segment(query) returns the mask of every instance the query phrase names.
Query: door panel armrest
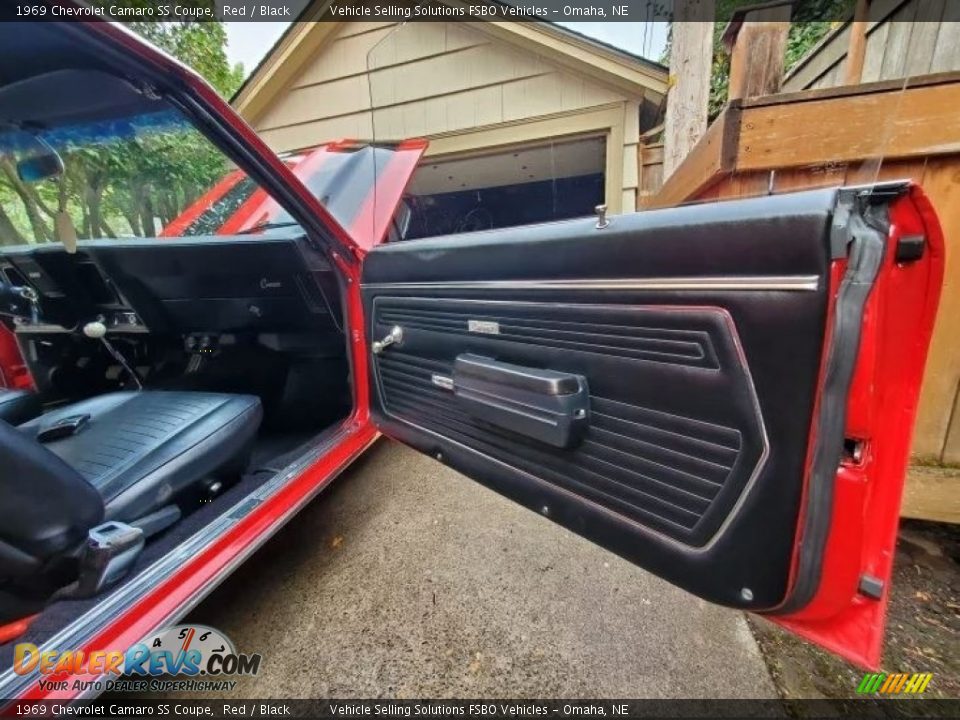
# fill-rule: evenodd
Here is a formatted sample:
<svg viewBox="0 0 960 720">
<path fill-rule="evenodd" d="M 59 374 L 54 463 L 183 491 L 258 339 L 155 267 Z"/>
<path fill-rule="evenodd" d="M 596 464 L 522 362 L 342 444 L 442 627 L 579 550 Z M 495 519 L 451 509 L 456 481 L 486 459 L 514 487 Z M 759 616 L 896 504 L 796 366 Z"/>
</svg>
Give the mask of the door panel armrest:
<svg viewBox="0 0 960 720">
<path fill-rule="evenodd" d="M 459 404 L 473 417 L 496 426 L 559 448 L 573 447 L 581 440 L 589 422 L 589 397 L 586 379 L 580 375 L 516 365 L 472 354 L 460 354 L 454 364 L 453 390 Z"/>
</svg>

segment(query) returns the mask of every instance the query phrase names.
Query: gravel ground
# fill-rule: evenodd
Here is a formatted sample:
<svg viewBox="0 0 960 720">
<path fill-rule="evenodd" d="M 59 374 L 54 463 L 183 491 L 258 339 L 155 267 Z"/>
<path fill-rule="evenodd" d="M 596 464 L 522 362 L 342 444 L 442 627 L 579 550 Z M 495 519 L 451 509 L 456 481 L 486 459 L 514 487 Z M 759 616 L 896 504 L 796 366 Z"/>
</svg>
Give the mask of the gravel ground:
<svg viewBox="0 0 960 720">
<path fill-rule="evenodd" d="M 960 698 L 960 526 L 907 520 L 902 523 L 897 551 L 882 670 L 888 672 L 930 672 L 934 675 L 923 697 L 950 699 Z M 750 623 L 759 642 L 781 696 L 788 699 L 803 698 L 852 699 L 864 672 L 832 655 L 801 641 L 762 619 L 751 618 Z"/>
</svg>

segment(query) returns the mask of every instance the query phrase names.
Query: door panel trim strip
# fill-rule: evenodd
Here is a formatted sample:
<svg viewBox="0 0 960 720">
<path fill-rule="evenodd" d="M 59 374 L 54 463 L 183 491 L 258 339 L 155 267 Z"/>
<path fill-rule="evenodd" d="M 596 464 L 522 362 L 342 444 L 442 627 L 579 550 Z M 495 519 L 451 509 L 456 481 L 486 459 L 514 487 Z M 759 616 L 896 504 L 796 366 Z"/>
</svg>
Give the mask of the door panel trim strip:
<svg viewBox="0 0 960 720">
<path fill-rule="evenodd" d="M 820 289 L 820 278 L 816 275 L 794 275 L 790 276 L 727 276 L 648 278 L 508 280 L 419 282 L 380 283 L 362 284 L 365 290 L 555 290 L 651 290 L 680 291 L 689 290 L 702 291 L 707 290 L 730 291 L 816 291 Z"/>
</svg>

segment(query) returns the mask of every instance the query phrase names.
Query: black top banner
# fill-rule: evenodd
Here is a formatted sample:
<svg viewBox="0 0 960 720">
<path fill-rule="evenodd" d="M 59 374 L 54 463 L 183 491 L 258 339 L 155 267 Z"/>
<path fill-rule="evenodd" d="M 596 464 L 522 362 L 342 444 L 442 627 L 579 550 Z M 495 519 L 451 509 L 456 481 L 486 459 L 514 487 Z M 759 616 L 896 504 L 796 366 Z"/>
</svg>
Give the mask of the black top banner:
<svg viewBox="0 0 960 720">
<path fill-rule="evenodd" d="M 353 20 L 396 21 L 570 20 L 614 22 L 621 21 L 669 21 L 673 14 L 673 0 L 642 2 L 624 0 L 577 2 L 557 0 L 521 0 L 511 3 L 502 3 L 489 0 L 459 0 L 420 2 L 411 0 L 91 0 L 4 0 L 10 4 L 5 13 L 13 20 L 78 20 L 102 19 L 120 22 L 181 22 L 185 21 L 286 22 L 301 20 L 320 22 L 340 22 Z"/>
<path fill-rule="evenodd" d="M 100 19 L 122 22 L 183 22 L 187 21 L 274 22 L 310 21 L 315 22 L 372 21 L 496 21 L 671 22 L 678 11 L 685 21 L 715 21 L 724 10 L 729 16 L 729 4 L 719 0 L 516 0 L 509 2 L 494 0 L 274 0 L 86 0 L 3 0 L 0 19 L 7 21 L 77 21 Z M 791 19 L 795 21 L 845 21 L 852 17 L 855 0 L 775 0 L 772 4 L 791 5 Z M 911 22 L 939 21 L 942 10 L 937 3 L 919 3 Z"/>
</svg>

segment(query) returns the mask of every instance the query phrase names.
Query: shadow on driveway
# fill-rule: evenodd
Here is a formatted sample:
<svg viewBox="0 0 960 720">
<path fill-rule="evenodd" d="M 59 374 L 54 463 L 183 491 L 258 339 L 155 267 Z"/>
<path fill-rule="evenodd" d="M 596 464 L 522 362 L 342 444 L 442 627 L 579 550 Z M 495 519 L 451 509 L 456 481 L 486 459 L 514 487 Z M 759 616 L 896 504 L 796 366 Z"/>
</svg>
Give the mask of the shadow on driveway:
<svg viewBox="0 0 960 720">
<path fill-rule="evenodd" d="M 342 697 L 511 697 L 674 698 L 777 697 L 764 661 L 741 613 L 708 605 L 428 458 L 383 439 L 194 611 L 189 620 L 219 628 L 232 638 L 239 651 L 264 655 L 259 676 L 242 680 L 231 696 L 253 698 Z"/>
</svg>

